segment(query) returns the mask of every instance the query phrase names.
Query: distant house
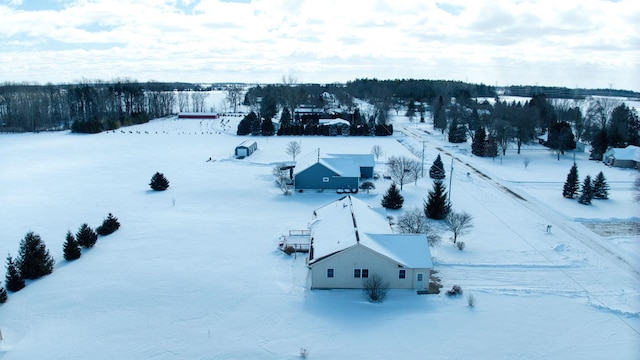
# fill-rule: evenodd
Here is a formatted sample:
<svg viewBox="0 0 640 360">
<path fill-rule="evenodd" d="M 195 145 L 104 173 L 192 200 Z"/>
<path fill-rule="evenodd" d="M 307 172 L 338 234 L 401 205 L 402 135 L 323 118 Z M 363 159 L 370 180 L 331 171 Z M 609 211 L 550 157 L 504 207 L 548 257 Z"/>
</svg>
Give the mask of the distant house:
<svg viewBox="0 0 640 360">
<path fill-rule="evenodd" d="M 247 140 L 236 146 L 235 151 L 235 156 L 239 157 L 243 157 L 250 156 L 256 149 L 257 151 L 257 142 L 252 140 Z"/>
<path fill-rule="evenodd" d="M 628 168 L 635 168 L 640 170 L 640 147 L 632 145 L 628 145 L 627 147 L 623 148 L 609 148 L 603 155 L 603 162 L 608 165 L 613 167 Z"/>
<path fill-rule="evenodd" d="M 360 178 L 372 178 L 373 176 L 375 162 L 372 154 L 329 154 L 322 157 L 312 153 L 311 155 L 301 159 L 297 162 L 294 174 L 294 185 L 295 189 L 358 189 Z"/>
<path fill-rule="evenodd" d="M 182 112 L 178 114 L 178 119 L 216 119 L 218 118 L 218 114 L 213 113 L 199 112 Z"/>
<path fill-rule="evenodd" d="M 349 195 L 315 210 L 310 228 L 311 243 L 307 263 L 311 273 L 311 289 L 357 289 L 363 287 L 362 281 L 376 274 L 392 288 L 424 290 L 428 289 L 430 276 L 433 265 L 428 243 L 424 234 L 394 234 L 385 214 L 370 207 L 367 203 Z"/>
</svg>

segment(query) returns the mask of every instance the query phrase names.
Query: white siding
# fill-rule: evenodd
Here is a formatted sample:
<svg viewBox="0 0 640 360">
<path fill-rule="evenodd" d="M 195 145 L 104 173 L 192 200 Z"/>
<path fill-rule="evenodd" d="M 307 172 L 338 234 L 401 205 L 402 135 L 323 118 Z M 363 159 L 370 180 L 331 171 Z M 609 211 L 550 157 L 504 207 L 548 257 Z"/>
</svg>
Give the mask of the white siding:
<svg viewBox="0 0 640 360">
<path fill-rule="evenodd" d="M 354 269 L 369 269 L 369 279 L 374 274 L 381 276 L 384 282 L 389 282 L 389 288 L 396 288 L 413 289 L 415 285 L 416 272 L 421 272 L 425 273 L 425 287 L 427 286 L 430 273 L 430 269 L 413 269 L 400 267 L 399 264 L 384 256 L 358 244 L 319 261 L 311 266 L 311 289 L 351 288 L 355 289 L 362 288 L 362 278 L 354 278 Z M 399 279 L 399 269 L 406 269 L 406 275 L 405 279 Z M 327 269 L 334 269 L 334 278 L 327 278 Z"/>
</svg>

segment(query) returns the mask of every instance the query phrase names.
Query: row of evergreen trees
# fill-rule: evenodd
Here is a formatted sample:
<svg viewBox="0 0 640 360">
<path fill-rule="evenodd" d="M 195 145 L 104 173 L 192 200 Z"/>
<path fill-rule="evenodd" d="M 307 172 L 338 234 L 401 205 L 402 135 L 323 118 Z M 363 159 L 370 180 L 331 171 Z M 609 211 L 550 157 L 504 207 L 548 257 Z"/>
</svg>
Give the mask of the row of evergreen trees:
<svg viewBox="0 0 640 360">
<path fill-rule="evenodd" d="M 584 179 L 581 188 L 579 185 L 579 178 L 577 164 L 574 163 L 569 172 L 563 187 L 562 195 L 566 198 L 573 199 L 579 194 L 578 199 L 579 203 L 587 205 L 591 204 L 592 199 L 608 199 L 609 186 L 602 171 L 601 170 L 593 180 L 588 174 Z"/>
<path fill-rule="evenodd" d="M 310 123 L 304 124 L 301 122 L 284 121 L 285 116 L 289 116 L 290 112 L 286 108 L 282 115 L 280 125 L 276 133 L 272 118 L 263 118 L 259 116 L 254 112 L 250 112 L 239 122 L 236 133 L 238 135 L 254 135 L 271 136 L 276 135 L 280 136 L 287 135 L 310 135 L 335 136 L 339 135 L 362 136 L 388 136 L 393 134 L 393 126 L 390 124 L 377 124 L 373 122 L 358 124 L 353 121 L 349 121 L 350 125 L 344 124 L 322 124 Z"/>
<path fill-rule="evenodd" d="M 44 243 L 39 235 L 32 232 L 28 232 L 20 243 L 18 255 L 14 258 L 9 254 L 6 260 L 5 288 L 0 286 L 0 303 L 6 302 L 7 298 L 7 290 L 10 292 L 18 292 L 26 286 L 25 280 L 34 280 L 50 274 L 53 272 L 55 261 L 49 252 Z M 63 255 L 65 260 L 72 261 L 81 257 L 81 248 L 90 248 L 94 246 L 98 239 L 98 235 L 105 236 L 115 232 L 120 226 L 119 220 L 110 213 L 100 226 L 95 231 L 86 223 L 81 225 L 75 236 L 68 230 L 65 241 L 63 245 Z"/>
</svg>

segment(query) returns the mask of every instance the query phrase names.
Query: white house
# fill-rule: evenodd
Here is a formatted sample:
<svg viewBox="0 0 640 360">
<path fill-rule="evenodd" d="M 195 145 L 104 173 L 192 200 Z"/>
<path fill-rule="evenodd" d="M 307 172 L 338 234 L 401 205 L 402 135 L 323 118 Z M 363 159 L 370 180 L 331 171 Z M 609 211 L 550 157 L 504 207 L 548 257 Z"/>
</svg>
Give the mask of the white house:
<svg viewBox="0 0 640 360">
<path fill-rule="evenodd" d="M 313 220 L 310 225 L 311 245 L 307 261 L 311 274 L 311 289 L 355 289 L 363 287 L 363 280 L 376 274 L 389 284 L 389 288 L 397 288 L 422 290 L 428 289 L 430 275 L 433 268 L 432 259 L 425 234 L 394 234 L 384 213 L 371 208 L 367 203 L 351 196 L 347 195 L 314 211 Z"/>
</svg>

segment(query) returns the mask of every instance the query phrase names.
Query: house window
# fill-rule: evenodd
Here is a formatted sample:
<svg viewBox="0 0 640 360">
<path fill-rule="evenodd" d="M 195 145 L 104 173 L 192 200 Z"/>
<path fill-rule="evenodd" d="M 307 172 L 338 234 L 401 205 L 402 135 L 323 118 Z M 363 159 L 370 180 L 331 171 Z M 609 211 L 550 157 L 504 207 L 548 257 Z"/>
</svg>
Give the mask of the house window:
<svg viewBox="0 0 640 360">
<path fill-rule="evenodd" d="M 322 181 L 325 183 L 328 183 L 329 181 L 329 177 L 323 177 Z"/>
<path fill-rule="evenodd" d="M 404 269 L 400 269 L 399 272 L 399 279 L 405 279 L 406 277 L 406 270 Z"/>
<path fill-rule="evenodd" d="M 421 273 L 417 274 L 417 281 L 423 281 L 423 275 L 424 274 Z"/>
<path fill-rule="evenodd" d="M 329 268 L 328 270 L 327 268 L 327 277 L 329 278 L 333 278 L 334 276 L 334 270 L 333 268 Z"/>
<path fill-rule="evenodd" d="M 354 269 L 354 278 L 368 278 L 369 273 L 369 269 Z"/>
</svg>

